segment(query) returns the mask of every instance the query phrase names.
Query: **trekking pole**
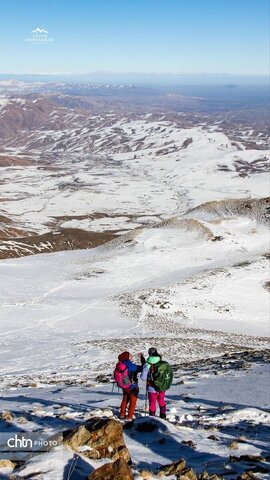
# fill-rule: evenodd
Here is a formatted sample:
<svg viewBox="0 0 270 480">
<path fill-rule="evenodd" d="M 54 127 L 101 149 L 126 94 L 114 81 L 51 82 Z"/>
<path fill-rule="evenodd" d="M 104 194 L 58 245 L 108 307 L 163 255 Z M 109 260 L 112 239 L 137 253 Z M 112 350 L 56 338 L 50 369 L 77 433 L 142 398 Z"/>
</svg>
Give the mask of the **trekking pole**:
<svg viewBox="0 0 270 480">
<path fill-rule="evenodd" d="M 147 413 L 147 406 L 148 402 L 147 387 L 147 382 L 146 384 L 145 399 L 145 413 Z"/>
</svg>

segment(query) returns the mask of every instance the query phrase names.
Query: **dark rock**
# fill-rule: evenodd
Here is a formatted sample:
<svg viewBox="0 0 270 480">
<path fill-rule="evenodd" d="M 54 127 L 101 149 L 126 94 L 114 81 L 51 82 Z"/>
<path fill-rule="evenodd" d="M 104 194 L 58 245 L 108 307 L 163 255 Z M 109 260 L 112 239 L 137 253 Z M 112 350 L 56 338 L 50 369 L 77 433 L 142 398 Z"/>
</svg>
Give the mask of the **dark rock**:
<svg viewBox="0 0 270 480">
<path fill-rule="evenodd" d="M 180 148 L 186 149 L 193 141 L 192 137 L 188 137 L 182 144 L 182 147 Z"/>
<path fill-rule="evenodd" d="M 158 443 L 161 444 L 161 445 L 166 443 L 166 439 L 165 438 L 161 438 Z"/>
<path fill-rule="evenodd" d="M 218 241 L 224 240 L 222 239 L 225 237 L 220 236 L 216 236 L 213 238 L 212 239 L 213 242 Z"/>
<path fill-rule="evenodd" d="M 258 455 L 242 455 L 238 458 L 240 458 L 240 461 L 244 461 L 252 463 L 266 462 L 266 460 L 265 458 Z"/>
<path fill-rule="evenodd" d="M 103 374 L 99 374 L 101 375 L 98 375 L 95 379 L 96 382 L 103 383 L 109 383 L 111 380 L 111 376 L 109 375 Z"/>
<path fill-rule="evenodd" d="M 189 447 L 194 449 L 196 448 L 196 444 L 191 440 L 186 440 L 188 441 L 182 441 L 181 444 Z"/>
<path fill-rule="evenodd" d="M 230 461 L 231 463 L 240 462 L 246 462 L 256 464 L 261 462 L 265 462 L 266 460 L 265 458 L 260 456 L 254 455 L 242 455 L 240 456 L 230 456 Z"/>
<path fill-rule="evenodd" d="M 189 468 L 187 468 L 181 471 L 180 475 L 177 475 L 177 480 L 197 480 L 197 477 L 193 469 Z"/>
</svg>

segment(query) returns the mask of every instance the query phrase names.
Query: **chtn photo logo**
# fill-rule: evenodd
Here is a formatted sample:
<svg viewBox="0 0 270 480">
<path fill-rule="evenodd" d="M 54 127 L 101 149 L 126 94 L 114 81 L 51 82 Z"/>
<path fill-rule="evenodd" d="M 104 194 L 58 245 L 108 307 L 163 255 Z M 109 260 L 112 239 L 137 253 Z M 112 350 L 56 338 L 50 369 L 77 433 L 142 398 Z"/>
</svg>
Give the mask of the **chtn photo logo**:
<svg viewBox="0 0 270 480">
<path fill-rule="evenodd" d="M 63 443 L 63 439 L 61 434 L 49 435 L 45 433 L 41 432 L 14 432 L 10 433 L 4 432 L 0 432 L 0 452 L 12 453 L 13 452 L 41 452 L 48 451 L 54 448 Z"/>
<path fill-rule="evenodd" d="M 29 447 L 31 450 L 33 447 L 33 442 L 31 438 L 26 438 L 23 436 L 22 435 L 20 439 L 17 434 L 7 440 L 7 446 L 12 449 L 15 448 L 25 448 Z"/>
<path fill-rule="evenodd" d="M 31 36 L 28 37 L 24 40 L 28 43 L 37 44 L 45 44 L 52 43 L 54 42 L 54 38 L 50 36 L 48 31 L 44 28 L 36 27 L 31 32 Z"/>
</svg>

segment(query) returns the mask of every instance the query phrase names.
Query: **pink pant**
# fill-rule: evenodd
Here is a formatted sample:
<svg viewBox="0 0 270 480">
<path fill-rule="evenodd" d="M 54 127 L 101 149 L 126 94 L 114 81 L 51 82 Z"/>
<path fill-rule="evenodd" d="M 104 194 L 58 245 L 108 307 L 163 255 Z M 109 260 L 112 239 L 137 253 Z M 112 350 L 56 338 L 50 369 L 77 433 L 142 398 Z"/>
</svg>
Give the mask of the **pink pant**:
<svg viewBox="0 0 270 480">
<path fill-rule="evenodd" d="M 163 414 L 163 416 L 166 412 L 165 393 L 164 390 L 163 392 L 148 392 L 149 404 L 149 414 L 151 415 L 155 415 L 156 409 L 156 402 L 158 402 L 160 409 L 160 414 Z"/>
</svg>

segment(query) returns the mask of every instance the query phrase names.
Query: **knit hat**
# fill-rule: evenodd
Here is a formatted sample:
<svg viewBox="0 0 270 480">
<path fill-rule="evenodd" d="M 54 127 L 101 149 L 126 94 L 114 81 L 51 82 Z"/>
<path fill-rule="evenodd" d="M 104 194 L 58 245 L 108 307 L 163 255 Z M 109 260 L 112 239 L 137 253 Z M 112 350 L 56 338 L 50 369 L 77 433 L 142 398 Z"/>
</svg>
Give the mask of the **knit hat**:
<svg viewBox="0 0 270 480">
<path fill-rule="evenodd" d="M 126 352 L 122 352 L 118 357 L 118 360 L 121 362 L 123 362 L 130 359 L 129 358 L 130 355 L 128 351 L 124 351 Z"/>
<path fill-rule="evenodd" d="M 154 347 L 150 347 L 148 351 L 149 356 L 159 356 L 159 355 L 156 348 Z"/>
</svg>

